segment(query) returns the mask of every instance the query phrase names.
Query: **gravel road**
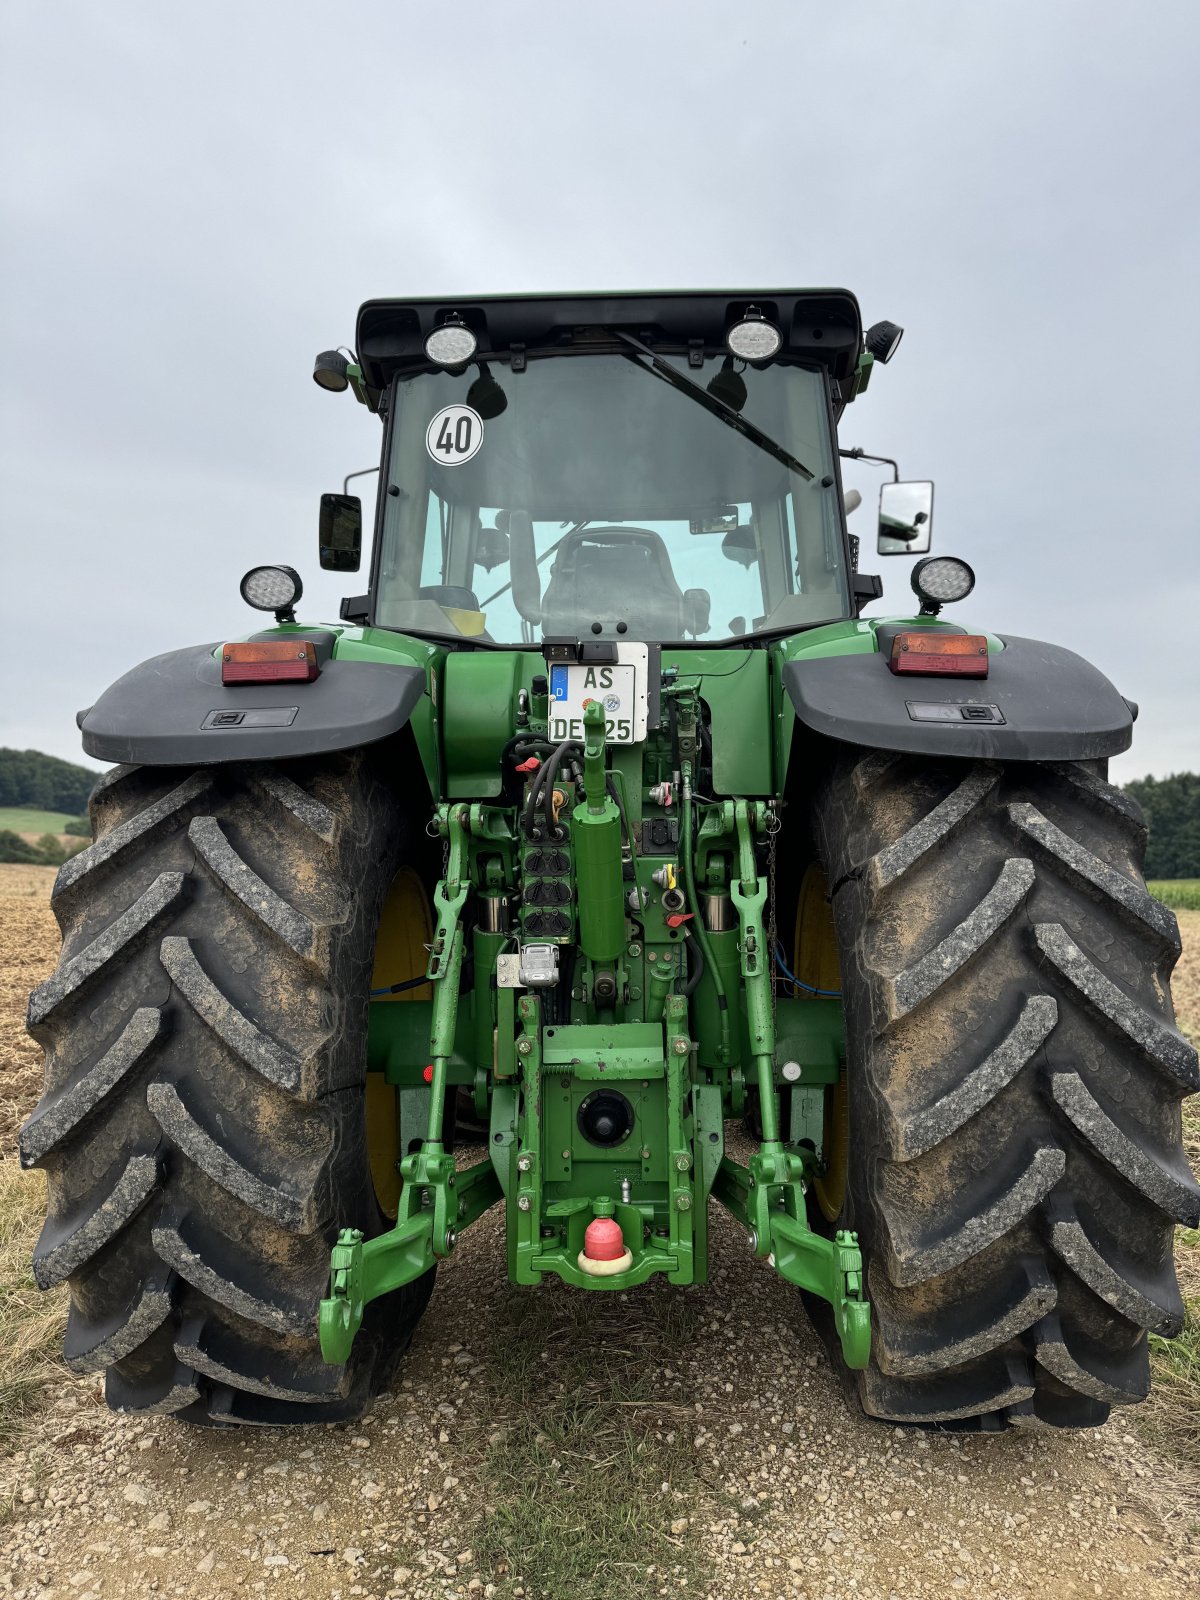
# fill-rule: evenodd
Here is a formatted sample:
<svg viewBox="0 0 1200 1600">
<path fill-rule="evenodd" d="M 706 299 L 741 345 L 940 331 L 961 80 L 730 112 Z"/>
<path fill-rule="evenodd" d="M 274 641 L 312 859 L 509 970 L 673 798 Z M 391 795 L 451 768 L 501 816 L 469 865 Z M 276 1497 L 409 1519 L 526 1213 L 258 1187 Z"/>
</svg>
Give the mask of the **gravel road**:
<svg viewBox="0 0 1200 1600">
<path fill-rule="evenodd" d="M 650 1576 L 635 1544 L 623 1552 L 630 1578 L 611 1587 L 612 1600 L 648 1593 L 702 1596 L 707 1600 L 907 1599 L 911 1596 L 1125 1596 L 1169 1600 L 1200 1591 L 1195 1533 L 1200 1513 L 1184 1480 L 1135 1435 L 1128 1414 L 1092 1434 L 1017 1433 L 980 1437 L 888 1428 L 852 1416 L 793 1292 L 750 1255 L 736 1227 L 713 1210 L 713 1281 L 708 1288 L 583 1297 L 561 1288 L 538 1292 L 536 1371 L 558 1405 L 580 1381 L 579 1341 L 605 1354 L 614 1407 L 641 1418 L 661 1471 L 662 1523 L 678 1561 L 660 1559 Z M 165 1418 L 112 1415 L 102 1405 L 97 1379 L 61 1375 L 40 1412 L 0 1462 L 0 1594 L 18 1597 L 170 1595 L 215 1600 L 239 1593 L 323 1598 L 488 1596 L 543 1600 L 539 1573 L 477 1549 L 480 1505 L 496 1511 L 495 1456 L 529 1419 L 504 1400 L 523 1300 L 505 1282 L 500 1229 L 490 1216 L 464 1237 L 394 1385 L 358 1426 L 299 1433 L 188 1430 Z M 20 1107 L 34 1063 L 20 1031 L 24 992 L 54 963 L 52 924 L 40 893 L 4 896 L 0 884 L 0 1063 L 6 1108 Z M 623 1490 L 622 1458 L 598 1452 L 578 1508 Z"/>
</svg>

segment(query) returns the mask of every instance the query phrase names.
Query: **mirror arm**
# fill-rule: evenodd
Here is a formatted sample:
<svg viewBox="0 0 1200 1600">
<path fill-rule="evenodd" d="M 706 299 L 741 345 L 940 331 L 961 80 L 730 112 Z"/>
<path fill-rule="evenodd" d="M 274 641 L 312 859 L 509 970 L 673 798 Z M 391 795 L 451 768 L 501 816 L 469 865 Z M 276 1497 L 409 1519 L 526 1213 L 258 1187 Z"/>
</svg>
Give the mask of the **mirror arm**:
<svg viewBox="0 0 1200 1600">
<path fill-rule="evenodd" d="M 861 447 L 839 448 L 838 455 L 843 458 L 876 462 L 890 466 L 893 471 L 893 482 L 900 482 L 898 463 L 894 459 L 868 453 Z"/>
<path fill-rule="evenodd" d="M 348 487 L 349 483 L 352 479 L 376 473 L 380 471 L 380 467 L 376 466 L 368 469 L 363 469 L 349 474 L 344 478 L 343 485 L 343 494 L 347 496 L 349 492 Z"/>
</svg>

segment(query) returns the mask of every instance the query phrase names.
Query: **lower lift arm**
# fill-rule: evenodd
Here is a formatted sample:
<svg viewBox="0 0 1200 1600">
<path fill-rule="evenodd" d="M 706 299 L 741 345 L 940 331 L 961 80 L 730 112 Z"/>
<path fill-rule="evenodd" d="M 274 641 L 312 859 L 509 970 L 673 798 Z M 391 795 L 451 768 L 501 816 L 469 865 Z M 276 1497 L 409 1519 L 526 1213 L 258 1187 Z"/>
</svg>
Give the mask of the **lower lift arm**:
<svg viewBox="0 0 1200 1600">
<path fill-rule="evenodd" d="M 437 925 L 426 976 L 435 985 L 430 1043 L 430 1101 L 427 1133 L 421 1148 L 400 1161 L 402 1184 L 397 1219 L 392 1229 L 367 1241 L 357 1229 L 343 1229 L 331 1254 L 330 1295 L 320 1303 L 318 1326 L 324 1360 L 337 1364 L 347 1360 L 368 1302 L 411 1282 L 453 1251 L 459 1234 L 502 1196 L 499 1181 L 490 1160 L 458 1174 L 453 1155 L 443 1149 L 442 1130 L 448 1060 L 452 1052 L 457 1018 L 464 937 L 460 916 L 468 894 L 466 835 L 473 823 L 483 823 L 471 813 L 482 810 L 461 805 L 440 809 L 439 826 L 449 839 L 447 869 L 435 892 Z"/>
<path fill-rule="evenodd" d="M 723 1157 L 712 1192 L 748 1230 L 755 1253 L 768 1257 L 782 1278 L 830 1303 L 847 1367 L 858 1370 L 867 1366 L 870 1352 L 870 1307 L 864 1297 L 863 1264 L 855 1233 L 839 1230 L 832 1240 L 809 1229 L 804 1202 L 805 1159 L 797 1150 L 786 1150 L 780 1141 L 778 1105 L 774 1083 L 775 1030 L 769 967 L 768 935 L 765 923 L 767 886 L 756 865 L 754 832 L 769 825 L 766 809 L 750 801 L 725 802 L 737 843 L 738 865 L 730 889 L 739 920 L 739 954 L 751 1053 L 759 1093 L 763 1142 L 746 1167 Z"/>
</svg>

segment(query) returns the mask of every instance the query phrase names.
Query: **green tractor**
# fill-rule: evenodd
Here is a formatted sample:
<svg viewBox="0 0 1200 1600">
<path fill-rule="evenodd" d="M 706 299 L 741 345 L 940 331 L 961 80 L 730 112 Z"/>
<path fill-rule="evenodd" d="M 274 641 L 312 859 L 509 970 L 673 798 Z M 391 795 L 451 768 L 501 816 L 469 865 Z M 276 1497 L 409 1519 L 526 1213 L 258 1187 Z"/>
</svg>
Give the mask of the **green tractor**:
<svg viewBox="0 0 1200 1600">
<path fill-rule="evenodd" d="M 109 1405 L 205 1422 L 286 1424 L 352 1419 L 390 1374 L 465 1231 L 489 1208 L 503 1208 L 509 1279 L 604 1294 L 708 1279 L 710 1203 L 731 1211 L 763 1268 L 797 1286 L 868 1415 L 904 1424 L 1089 1426 L 1148 1393 L 1147 1333 L 1176 1334 L 1184 1314 L 1172 1264 L 1172 1224 L 1200 1221 L 1200 1194 L 1182 1155 L 1180 1103 L 1199 1083 L 1196 1053 L 1175 1028 L 1167 980 L 1180 948 L 1175 918 L 1145 891 L 1141 814 L 1106 778 L 1106 758 L 1129 747 L 1136 710 L 1093 666 L 1057 644 L 966 630 L 942 614 L 974 584 L 964 561 L 930 555 L 932 485 L 886 482 L 880 494 L 879 552 L 921 554 L 899 617 L 861 615 L 882 592 L 848 529 L 837 425 L 901 336 L 893 323 L 864 329 L 851 293 L 794 290 L 370 301 L 359 312 L 355 354 L 322 353 L 316 382 L 354 395 L 384 426 L 370 581 L 331 624 L 298 620 L 301 580 L 288 566 L 255 567 L 241 582 L 243 600 L 274 619 L 247 638 L 171 652 L 134 668 L 79 717 L 85 751 L 112 764 L 91 800 L 94 843 L 60 870 L 53 901 L 65 940 L 59 969 L 31 997 L 28 1025 L 47 1053 L 46 1094 L 21 1133 L 22 1160 L 47 1172 L 50 1213 L 34 1256 L 39 1284 L 70 1283 L 67 1363 L 105 1373 Z M 363 543 L 360 501 L 344 493 L 321 501 L 320 565 L 354 573 Z"/>
</svg>

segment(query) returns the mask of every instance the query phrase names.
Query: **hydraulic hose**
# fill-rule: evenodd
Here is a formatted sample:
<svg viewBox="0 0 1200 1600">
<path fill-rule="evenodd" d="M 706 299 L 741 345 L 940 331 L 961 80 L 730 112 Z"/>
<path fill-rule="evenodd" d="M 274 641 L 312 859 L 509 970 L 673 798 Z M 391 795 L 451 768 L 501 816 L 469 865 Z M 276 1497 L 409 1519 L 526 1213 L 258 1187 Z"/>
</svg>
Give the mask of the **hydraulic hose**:
<svg viewBox="0 0 1200 1600">
<path fill-rule="evenodd" d="M 701 945 L 689 928 L 685 924 L 684 931 L 687 949 L 691 958 L 691 969 L 684 985 L 680 992 L 686 998 L 690 998 L 697 988 L 707 965 Z"/>
<path fill-rule="evenodd" d="M 611 772 L 606 774 L 606 789 L 617 807 L 620 816 L 622 829 L 631 859 L 636 859 L 637 851 L 622 797 L 618 786 Z"/>
<path fill-rule="evenodd" d="M 549 782 L 552 794 L 553 775 L 563 755 L 575 742 L 568 740 L 555 747 L 542 763 L 535 776 L 530 788 L 522 818 L 522 831 L 528 839 L 532 835 L 531 830 L 543 786 Z M 547 835 L 552 838 L 554 829 L 552 813 L 547 803 L 546 814 Z"/>
<path fill-rule="evenodd" d="M 547 839 L 554 840 L 558 830 L 553 811 L 553 790 L 558 771 L 559 764 L 568 750 L 574 750 L 578 748 L 574 741 L 568 740 L 559 745 L 551 754 L 538 776 L 539 781 L 544 782 L 541 798 L 546 835 Z"/>
<path fill-rule="evenodd" d="M 721 1031 L 720 1060 L 726 1064 L 731 1060 L 728 1003 L 721 974 L 710 946 L 700 901 L 696 891 L 692 848 L 693 812 L 691 781 L 691 762 L 683 761 L 680 766 L 682 799 L 681 812 L 681 859 L 687 896 L 694 913 L 694 936 L 703 959 L 711 973 L 718 1004 Z"/>
</svg>

